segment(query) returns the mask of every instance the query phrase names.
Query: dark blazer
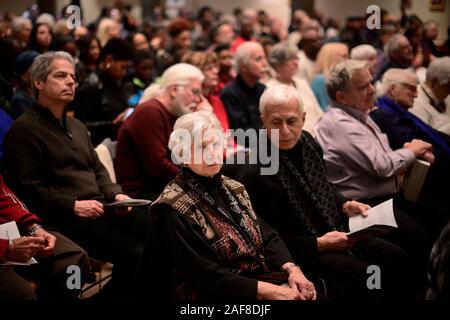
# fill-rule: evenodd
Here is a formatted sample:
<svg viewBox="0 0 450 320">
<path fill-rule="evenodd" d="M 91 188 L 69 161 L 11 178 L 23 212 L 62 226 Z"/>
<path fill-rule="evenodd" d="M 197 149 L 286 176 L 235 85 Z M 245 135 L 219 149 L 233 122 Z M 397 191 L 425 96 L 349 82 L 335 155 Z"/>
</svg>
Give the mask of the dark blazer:
<svg viewBox="0 0 450 320">
<path fill-rule="evenodd" d="M 270 176 L 260 174 L 260 164 L 243 166 L 237 173 L 235 179 L 243 183 L 250 196 L 251 201 L 257 214 L 278 232 L 286 244 L 294 259 L 303 266 L 314 261 L 317 251 L 317 238 L 312 234 L 302 225 L 297 217 L 285 191 L 282 187 L 276 175 Z M 335 192 L 334 196 L 339 211 L 342 205 L 346 200 L 343 196 Z M 317 151 L 322 157 L 322 152 L 319 145 L 315 144 Z M 302 134 L 308 134 L 306 131 Z"/>
</svg>

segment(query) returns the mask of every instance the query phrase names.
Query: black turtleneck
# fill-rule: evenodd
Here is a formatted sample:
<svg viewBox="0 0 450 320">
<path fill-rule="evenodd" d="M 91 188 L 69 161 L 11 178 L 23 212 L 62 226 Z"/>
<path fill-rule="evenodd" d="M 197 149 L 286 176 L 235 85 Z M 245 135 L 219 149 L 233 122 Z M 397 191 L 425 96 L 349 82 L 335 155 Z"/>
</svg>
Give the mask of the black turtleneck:
<svg viewBox="0 0 450 320">
<path fill-rule="evenodd" d="M 196 173 L 187 167 L 183 167 L 182 172 L 185 177 L 192 178 L 196 180 L 214 200 L 217 208 L 220 208 L 224 210 L 228 217 L 232 219 L 235 224 L 239 225 L 240 217 L 238 217 L 236 212 L 230 208 L 230 204 L 227 198 L 228 196 L 222 188 L 222 176 L 221 171 L 212 177 L 203 176 Z"/>
</svg>

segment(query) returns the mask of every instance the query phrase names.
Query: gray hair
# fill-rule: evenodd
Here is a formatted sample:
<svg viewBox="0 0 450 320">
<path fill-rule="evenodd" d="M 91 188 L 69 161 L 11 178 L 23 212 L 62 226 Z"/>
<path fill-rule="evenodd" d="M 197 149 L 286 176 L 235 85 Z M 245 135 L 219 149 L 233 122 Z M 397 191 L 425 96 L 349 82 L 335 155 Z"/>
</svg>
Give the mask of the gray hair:
<svg viewBox="0 0 450 320">
<path fill-rule="evenodd" d="M 351 59 L 360 60 L 366 60 L 370 58 L 371 56 L 375 56 L 377 54 L 376 49 L 372 46 L 367 44 L 363 44 L 355 47 L 351 50 L 350 57 Z"/>
<path fill-rule="evenodd" d="M 30 73 L 32 83 L 33 81 L 39 80 L 45 82 L 48 76 L 51 71 L 51 65 L 54 59 L 62 59 L 67 61 L 71 63 L 71 64 L 75 69 L 75 63 L 73 57 L 68 53 L 64 51 L 51 51 L 40 55 L 36 57 L 36 58 L 31 66 Z M 37 94 L 37 90 L 34 86 L 34 93 Z"/>
<path fill-rule="evenodd" d="M 203 137 L 202 130 L 209 129 L 216 130 L 223 146 L 225 147 L 225 135 L 223 134 L 223 130 L 219 121 L 215 114 L 204 110 L 186 114 L 178 118 L 174 124 L 173 131 L 170 136 L 168 144 L 168 148 L 172 151 L 172 156 L 175 156 L 175 159 L 180 162 L 183 157 L 183 151 L 192 146 L 196 142 L 201 142 L 193 139 L 198 136 Z M 186 138 L 190 141 L 190 145 L 186 145 Z M 187 138 L 185 134 L 190 135 Z"/>
<path fill-rule="evenodd" d="M 297 58 L 298 51 L 299 51 L 297 47 L 288 43 L 280 43 L 272 47 L 269 54 L 268 60 L 270 64 L 273 68 L 275 68 L 282 64 L 286 61 L 291 59 L 293 56 Z"/>
<path fill-rule="evenodd" d="M 344 91 L 348 89 L 350 85 L 352 77 L 355 72 L 366 68 L 366 62 L 357 60 L 350 59 L 342 61 L 331 68 L 329 77 L 326 81 L 327 91 L 329 96 L 331 100 L 336 100 L 336 93 L 339 91 Z"/>
<path fill-rule="evenodd" d="M 444 57 L 442 58 L 437 58 L 430 63 L 427 70 L 426 75 L 426 81 L 429 82 L 433 80 L 437 80 L 440 86 L 450 81 L 450 57 Z"/>
<path fill-rule="evenodd" d="M 409 40 L 402 34 L 396 33 L 398 34 L 393 35 L 391 39 L 387 42 L 384 49 L 387 56 L 391 56 L 396 53 L 399 49 L 399 44 L 402 39 L 406 39 L 409 43 Z"/>
<path fill-rule="evenodd" d="M 41 13 L 36 20 L 36 24 L 41 23 L 45 23 L 49 25 L 51 29 L 53 27 L 55 23 L 55 20 L 53 16 L 51 14 L 47 13 Z"/>
<path fill-rule="evenodd" d="M 234 57 L 234 63 L 235 69 L 239 74 L 240 70 L 240 66 L 243 65 L 248 65 L 250 61 L 251 57 L 251 53 L 253 49 L 257 48 L 261 48 L 262 50 L 262 46 L 259 43 L 251 41 L 247 41 L 240 45 L 236 51 Z"/>
<path fill-rule="evenodd" d="M 12 19 L 11 27 L 14 33 L 19 33 L 24 25 L 28 23 L 31 25 L 32 25 L 32 23 L 30 19 L 23 17 L 16 17 Z"/>
<path fill-rule="evenodd" d="M 304 108 L 303 107 L 303 102 L 299 91 L 295 88 L 291 86 L 283 84 L 277 84 L 266 89 L 263 93 L 260 99 L 259 108 L 261 114 L 264 114 L 265 109 L 267 105 L 284 105 L 289 103 L 292 99 L 296 99 L 298 103 L 299 110 L 302 114 Z"/>
<path fill-rule="evenodd" d="M 403 80 L 408 77 L 413 78 L 417 81 L 417 76 L 412 72 L 406 69 L 392 68 L 385 72 L 382 78 L 380 85 L 377 89 L 377 96 L 380 97 L 386 95 L 393 85 L 402 83 Z"/>
</svg>

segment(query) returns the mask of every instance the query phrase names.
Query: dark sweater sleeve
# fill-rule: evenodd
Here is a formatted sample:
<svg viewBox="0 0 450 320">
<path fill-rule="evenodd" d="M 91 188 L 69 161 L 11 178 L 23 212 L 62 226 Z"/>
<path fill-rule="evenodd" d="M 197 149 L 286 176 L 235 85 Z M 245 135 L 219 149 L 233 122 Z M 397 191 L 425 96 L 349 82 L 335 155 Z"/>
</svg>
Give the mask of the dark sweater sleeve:
<svg viewBox="0 0 450 320">
<path fill-rule="evenodd" d="M 164 118 L 159 114 L 157 112 L 156 108 L 143 108 L 141 112 L 138 108 L 139 116 L 130 128 L 129 132 L 132 139 L 135 143 L 147 175 L 151 177 L 159 177 L 167 183 L 177 175 L 178 169 L 168 156 L 168 141 L 165 136 L 168 124 L 161 120 Z"/>
<path fill-rule="evenodd" d="M 241 128 L 243 120 L 244 122 L 247 116 L 246 113 L 245 108 L 243 108 L 242 104 L 237 97 L 233 94 L 229 88 L 225 88 L 222 93 L 220 97 L 222 101 L 225 106 L 228 116 L 230 129 L 237 129 Z"/>
<path fill-rule="evenodd" d="M 285 244 L 281 238 L 275 230 L 260 218 L 258 220 L 262 232 L 265 249 L 265 257 L 269 260 L 272 270 L 279 271 L 282 265 L 287 262 L 295 262 Z"/>
<path fill-rule="evenodd" d="M 275 198 L 277 193 L 270 189 L 270 178 L 259 175 L 259 166 L 255 165 L 244 166 L 237 174 L 235 179 L 243 183 L 250 197 L 253 206 L 257 215 L 258 215 L 273 227 L 279 234 L 297 263 L 301 264 L 301 261 L 305 261 L 313 259 L 317 253 L 317 240 L 313 235 L 307 234 L 300 231 L 296 232 L 285 232 L 286 221 L 283 221 L 283 216 L 287 215 L 284 213 L 280 213 L 280 205 L 278 202 L 284 200 Z"/>
<path fill-rule="evenodd" d="M 168 235 L 171 242 L 171 250 L 176 268 L 184 273 L 189 283 L 205 297 L 213 299 L 227 299 L 231 298 L 241 300 L 252 300 L 256 299 L 257 289 L 257 280 L 245 277 L 240 275 L 226 270 L 218 263 L 217 258 L 207 242 L 204 240 L 200 228 L 194 221 L 187 217 L 180 215 L 170 209 L 166 212 Z"/>
<path fill-rule="evenodd" d="M 376 123 L 380 128 L 382 132 L 386 134 L 388 138 L 391 148 L 395 150 L 403 148 L 404 143 L 409 142 L 415 138 L 420 138 L 420 134 L 416 131 L 414 123 L 410 122 L 409 120 L 403 119 L 381 109 L 377 109 L 371 112 L 370 116 Z"/>
<path fill-rule="evenodd" d="M 31 207 L 45 209 L 66 214 L 72 214 L 76 198 L 58 192 L 53 188 L 43 182 L 42 174 L 45 172 L 43 167 L 46 162 L 40 142 L 33 132 L 28 128 L 26 124 L 21 123 L 12 127 L 5 138 L 4 148 L 5 152 L 4 163 L 6 171 L 6 178 L 9 185 L 21 198 L 25 203 L 30 204 Z"/>
</svg>

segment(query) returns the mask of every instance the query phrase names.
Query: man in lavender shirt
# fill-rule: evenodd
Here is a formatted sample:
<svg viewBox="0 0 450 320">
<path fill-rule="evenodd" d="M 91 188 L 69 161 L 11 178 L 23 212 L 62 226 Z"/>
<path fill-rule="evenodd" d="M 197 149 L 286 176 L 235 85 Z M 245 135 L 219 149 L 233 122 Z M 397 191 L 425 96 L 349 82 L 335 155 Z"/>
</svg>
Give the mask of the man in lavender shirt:
<svg viewBox="0 0 450 320">
<path fill-rule="evenodd" d="M 324 158 L 327 168 L 329 181 L 335 185 L 337 190 L 348 198 L 363 200 L 370 204 L 374 205 L 395 195 L 395 203 L 437 235 L 450 217 L 450 208 L 444 208 L 438 204 L 440 200 L 422 196 L 416 204 L 404 200 L 400 192 L 400 177 L 417 157 L 433 163 L 434 157 L 431 144 L 421 140 L 415 139 L 404 144 L 403 148 L 392 150 L 387 137 L 368 115 L 370 110 L 374 107 L 375 90 L 371 83 L 372 77 L 364 62 L 348 60 L 333 66 L 327 87 L 332 103 L 332 108 L 325 114 L 316 127 L 316 138 L 324 152 Z"/>
<path fill-rule="evenodd" d="M 323 150 L 329 180 L 345 197 L 362 201 L 371 205 L 375 205 L 390 198 L 394 198 L 395 216 L 399 227 L 398 232 L 390 234 L 390 240 L 404 249 L 411 257 L 423 277 L 424 268 L 430 248 L 430 238 L 427 231 L 414 220 L 420 220 L 422 225 L 425 219 L 421 219 L 420 214 L 430 219 L 430 212 L 420 204 L 416 204 L 406 201 L 399 192 L 399 180 L 403 172 L 419 157 L 433 163 L 434 157 L 431 144 L 415 139 L 405 144 L 403 148 L 394 151 L 390 148 L 387 137 L 381 131 L 374 121 L 368 115 L 370 109 L 374 106 L 375 90 L 372 84 L 372 77 L 364 61 L 346 60 L 332 67 L 327 84 L 327 90 L 331 100 L 331 108 L 324 115 L 315 128 L 317 140 Z M 421 246 L 414 248 L 411 242 Z"/>
<path fill-rule="evenodd" d="M 348 60 L 336 65 L 333 69 L 327 87 L 332 103 L 332 108 L 325 114 L 316 127 L 316 138 L 324 152 L 324 158 L 328 171 L 329 179 L 344 196 L 357 199 L 363 199 L 387 196 L 399 192 L 399 178 L 406 168 L 413 163 L 416 157 L 423 158 L 433 163 L 432 145 L 424 141 L 415 139 L 404 145 L 404 148 L 393 151 L 390 147 L 387 137 L 369 116 L 369 112 L 374 106 L 375 90 L 371 82 L 372 78 L 363 61 Z"/>
</svg>

